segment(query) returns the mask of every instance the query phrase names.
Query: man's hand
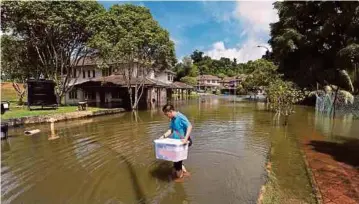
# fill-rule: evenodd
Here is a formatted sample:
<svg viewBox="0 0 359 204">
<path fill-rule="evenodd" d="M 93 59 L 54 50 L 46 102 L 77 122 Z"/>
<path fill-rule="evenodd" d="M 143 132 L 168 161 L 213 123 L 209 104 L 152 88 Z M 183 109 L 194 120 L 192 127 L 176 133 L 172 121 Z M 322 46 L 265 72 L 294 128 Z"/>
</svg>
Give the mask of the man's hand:
<svg viewBox="0 0 359 204">
<path fill-rule="evenodd" d="M 183 139 L 181 140 L 183 144 L 187 144 L 189 141 L 185 139 Z"/>
<path fill-rule="evenodd" d="M 165 135 L 163 135 L 158 139 L 164 139 L 165 137 Z"/>
</svg>

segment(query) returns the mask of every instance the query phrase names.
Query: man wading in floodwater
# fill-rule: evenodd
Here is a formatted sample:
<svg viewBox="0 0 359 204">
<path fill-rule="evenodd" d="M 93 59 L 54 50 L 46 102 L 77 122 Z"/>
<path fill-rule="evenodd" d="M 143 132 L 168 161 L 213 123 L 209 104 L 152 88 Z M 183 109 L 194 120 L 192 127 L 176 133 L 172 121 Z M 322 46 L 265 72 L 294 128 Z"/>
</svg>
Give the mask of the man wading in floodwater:
<svg viewBox="0 0 359 204">
<path fill-rule="evenodd" d="M 165 115 L 169 118 L 171 119 L 170 124 L 170 129 L 161 136 L 161 138 L 165 138 L 171 136 L 171 138 L 176 139 L 181 139 L 184 144 L 189 143 L 189 147 L 190 146 L 192 145 L 192 141 L 190 137 L 190 134 L 192 130 L 192 126 L 186 116 L 179 112 L 174 109 L 173 105 L 165 105 L 162 110 Z M 174 168 L 176 173 L 177 179 L 181 179 L 184 175 L 188 174 L 183 164 L 183 161 L 177 161 L 179 162 L 174 162 Z"/>
</svg>

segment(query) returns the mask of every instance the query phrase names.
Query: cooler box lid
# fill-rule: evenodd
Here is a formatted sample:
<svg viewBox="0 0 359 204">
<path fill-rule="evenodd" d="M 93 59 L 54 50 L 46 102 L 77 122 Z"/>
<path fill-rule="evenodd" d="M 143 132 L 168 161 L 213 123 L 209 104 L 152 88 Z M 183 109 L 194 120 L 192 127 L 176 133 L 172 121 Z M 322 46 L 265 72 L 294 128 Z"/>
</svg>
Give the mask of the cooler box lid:
<svg viewBox="0 0 359 204">
<path fill-rule="evenodd" d="M 167 138 L 163 138 L 165 139 L 157 139 L 153 141 L 157 144 L 166 144 L 179 146 L 184 145 L 181 140 L 177 139 Z"/>
</svg>

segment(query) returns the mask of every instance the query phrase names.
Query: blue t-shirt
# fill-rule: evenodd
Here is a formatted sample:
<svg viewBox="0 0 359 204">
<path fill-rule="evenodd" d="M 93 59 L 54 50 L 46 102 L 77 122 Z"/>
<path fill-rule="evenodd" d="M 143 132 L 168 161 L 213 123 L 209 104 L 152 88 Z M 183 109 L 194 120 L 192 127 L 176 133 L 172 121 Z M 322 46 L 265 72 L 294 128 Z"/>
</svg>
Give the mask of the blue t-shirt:
<svg viewBox="0 0 359 204">
<path fill-rule="evenodd" d="M 178 139 L 184 139 L 185 135 L 186 137 L 187 129 L 191 124 L 187 118 L 186 116 L 179 112 L 178 111 L 175 117 L 171 119 L 170 126 L 171 131 L 172 129 L 172 134 L 171 138 Z"/>
</svg>

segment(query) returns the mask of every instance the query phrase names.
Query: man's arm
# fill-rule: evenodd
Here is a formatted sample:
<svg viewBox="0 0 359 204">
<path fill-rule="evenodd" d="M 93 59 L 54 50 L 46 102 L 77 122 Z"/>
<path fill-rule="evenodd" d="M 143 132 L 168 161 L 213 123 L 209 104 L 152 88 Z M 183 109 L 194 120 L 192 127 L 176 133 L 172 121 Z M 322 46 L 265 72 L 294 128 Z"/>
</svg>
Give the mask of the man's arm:
<svg viewBox="0 0 359 204">
<path fill-rule="evenodd" d="M 187 128 L 186 135 L 183 142 L 186 143 L 187 143 L 188 140 L 190 136 L 192 130 L 192 126 L 190 123 Z"/>
<path fill-rule="evenodd" d="M 181 117 L 181 122 L 184 127 L 186 127 L 186 134 L 183 140 L 182 141 L 183 143 L 187 143 L 189 139 L 192 129 L 192 125 L 189 121 L 187 117 L 183 117 L 182 119 Z"/>
<path fill-rule="evenodd" d="M 172 134 L 172 130 L 170 129 L 169 129 L 159 138 L 163 139 L 161 138 L 165 138 L 171 135 Z"/>
</svg>

